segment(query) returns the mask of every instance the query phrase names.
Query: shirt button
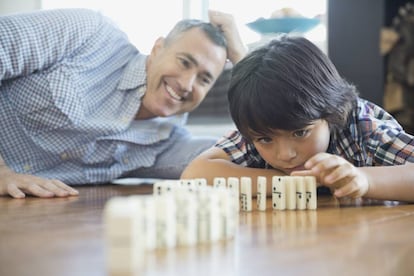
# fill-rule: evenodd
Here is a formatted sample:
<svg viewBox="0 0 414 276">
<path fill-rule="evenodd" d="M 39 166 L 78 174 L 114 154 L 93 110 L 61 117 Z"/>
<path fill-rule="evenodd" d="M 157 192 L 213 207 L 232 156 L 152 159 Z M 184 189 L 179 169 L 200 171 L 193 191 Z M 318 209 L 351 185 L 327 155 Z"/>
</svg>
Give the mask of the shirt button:
<svg viewBox="0 0 414 276">
<path fill-rule="evenodd" d="M 23 167 L 23 170 L 26 172 L 30 170 L 31 170 L 31 166 L 27 164 L 26 163 Z"/>
<path fill-rule="evenodd" d="M 125 157 L 124 159 L 123 157 L 123 162 L 126 164 L 130 163 L 129 162 L 129 158 Z"/>
<path fill-rule="evenodd" d="M 67 153 L 63 153 L 60 155 L 62 160 L 64 160 L 68 159 L 68 154 Z"/>
<path fill-rule="evenodd" d="M 122 117 L 121 120 L 121 122 L 126 123 L 130 122 L 129 121 L 128 117 Z"/>
</svg>

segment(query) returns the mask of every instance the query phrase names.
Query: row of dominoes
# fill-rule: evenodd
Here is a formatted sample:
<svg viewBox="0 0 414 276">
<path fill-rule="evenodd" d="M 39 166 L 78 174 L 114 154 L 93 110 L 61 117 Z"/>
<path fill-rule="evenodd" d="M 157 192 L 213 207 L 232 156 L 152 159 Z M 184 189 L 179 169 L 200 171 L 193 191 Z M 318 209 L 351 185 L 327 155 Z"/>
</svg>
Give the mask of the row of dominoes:
<svg viewBox="0 0 414 276">
<path fill-rule="evenodd" d="M 306 209 L 313 210 L 317 208 L 317 198 L 316 181 L 315 177 L 311 176 L 299 177 L 301 176 L 272 176 L 272 208 L 275 210 L 302 210 Z M 235 191 L 236 195 L 240 196 L 240 206 L 236 207 L 243 211 L 252 211 L 252 181 L 250 177 L 231 177 L 227 178 L 217 177 L 213 181 L 213 187 L 227 187 Z M 257 179 L 257 210 L 264 211 L 266 210 L 267 189 L 267 178 L 263 176 L 259 176 Z"/>
<path fill-rule="evenodd" d="M 109 268 L 111 272 L 130 271 L 142 265 L 145 251 L 161 248 L 171 248 L 177 246 L 187 246 L 199 243 L 208 243 L 220 240 L 233 238 L 238 224 L 235 204 L 237 200 L 234 193 L 229 189 L 217 189 L 206 185 L 203 180 L 199 183 L 192 181 L 189 187 L 187 181 L 180 181 L 163 181 L 154 183 L 154 195 L 137 195 L 125 197 L 113 197 L 106 203 L 104 211 L 105 231 Z M 196 183 L 199 187 L 191 186 Z"/>
</svg>

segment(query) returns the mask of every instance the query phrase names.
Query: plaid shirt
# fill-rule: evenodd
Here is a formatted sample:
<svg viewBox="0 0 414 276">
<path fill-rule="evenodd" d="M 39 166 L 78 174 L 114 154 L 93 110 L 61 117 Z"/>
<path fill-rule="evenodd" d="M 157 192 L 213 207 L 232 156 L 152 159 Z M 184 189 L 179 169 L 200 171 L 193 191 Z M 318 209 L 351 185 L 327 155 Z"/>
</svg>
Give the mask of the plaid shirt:
<svg viewBox="0 0 414 276">
<path fill-rule="evenodd" d="M 397 165 L 403 164 L 406 162 L 414 162 L 414 137 L 406 133 L 394 118 L 381 108 L 370 102 L 359 98 L 357 107 L 351 114 L 346 128 L 331 134 L 329 146 L 327 152 L 333 154 L 341 156 L 353 164 L 358 167 L 366 166 Z M 246 141 L 238 131 L 233 131 L 219 140 L 215 146 L 224 150 L 229 156 L 233 162 L 247 167 L 262 168 L 266 168 L 267 164 L 261 157 L 253 144 Z"/>
<path fill-rule="evenodd" d="M 184 124 L 186 115 L 138 121 L 134 120 L 146 88 L 145 64 L 147 56 L 143 55 L 130 43 L 125 35 L 103 16 L 96 12 L 80 9 L 68 9 L 66 10 L 53 10 L 5 16 L 0 16 L 0 154 L 8 166 L 18 172 L 59 179 L 69 184 L 106 182 L 134 169 L 153 165 L 157 155 L 170 146 L 167 138 L 171 135 L 174 126 Z"/>
</svg>

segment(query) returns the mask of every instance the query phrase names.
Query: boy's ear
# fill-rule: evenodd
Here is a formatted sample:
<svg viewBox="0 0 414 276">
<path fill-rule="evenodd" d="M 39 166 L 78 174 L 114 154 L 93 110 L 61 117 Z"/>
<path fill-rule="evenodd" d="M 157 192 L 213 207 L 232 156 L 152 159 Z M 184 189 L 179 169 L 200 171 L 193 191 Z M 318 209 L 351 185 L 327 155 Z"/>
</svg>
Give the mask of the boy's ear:
<svg viewBox="0 0 414 276">
<path fill-rule="evenodd" d="M 164 48 L 165 38 L 161 37 L 159 37 L 155 42 L 153 46 L 151 51 L 151 55 L 156 55 L 160 49 Z"/>
</svg>

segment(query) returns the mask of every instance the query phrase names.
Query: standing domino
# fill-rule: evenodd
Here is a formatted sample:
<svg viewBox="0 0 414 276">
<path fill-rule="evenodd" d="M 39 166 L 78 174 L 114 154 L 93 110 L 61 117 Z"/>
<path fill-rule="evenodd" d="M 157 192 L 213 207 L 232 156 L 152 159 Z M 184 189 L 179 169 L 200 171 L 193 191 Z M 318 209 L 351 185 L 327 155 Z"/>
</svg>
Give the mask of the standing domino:
<svg viewBox="0 0 414 276">
<path fill-rule="evenodd" d="M 273 209 L 280 210 L 285 210 L 286 208 L 286 180 L 285 182 L 286 177 L 280 176 L 273 176 L 272 181 L 272 203 Z"/>
<path fill-rule="evenodd" d="M 204 178 L 196 178 L 194 181 L 196 186 L 199 187 L 203 187 L 207 186 L 207 180 Z"/>
<path fill-rule="evenodd" d="M 177 242 L 176 235 L 177 226 L 176 225 L 176 206 L 175 197 L 173 193 L 166 193 L 168 194 L 157 195 L 154 197 L 155 207 L 156 228 L 157 238 L 157 248 L 171 248 L 175 247 Z"/>
<path fill-rule="evenodd" d="M 246 211 L 252 211 L 252 182 L 250 177 L 241 177 L 241 210 Z"/>
<path fill-rule="evenodd" d="M 316 178 L 312 176 L 307 176 L 303 179 L 305 179 L 306 193 L 306 201 L 307 209 L 313 210 L 317 209 L 317 197 Z"/>
<path fill-rule="evenodd" d="M 259 176 L 257 179 L 257 209 L 261 211 L 265 211 L 266 210 L 267 182 L 267 178 L 263 176 Z"/>
<path fill-rule="evenodd" d="M 108 269 L 111 275 L 136 275 L 144 263 L 145 252 L 144 237 L 143 229 L 141 227 L 141 223 L 143 214 L 141 213 L 139 203 L 134 199 L 127 197 L 113 197 L 106 203 L 104 211 L 106 253 L 108 261 Z"/>
<path fill-rule="evenodd" d="M 296 207 L 298 210 L 302 210 L 306 209 L 306 189 L 305 184 L 304 177 L 298 176 L 294 177 L 292 177 L 296 185 Z"/>
<path fill-rule="evenodd" d="M 286 209 L 291 210 L 295 210 L 296 208 L 296 184 L 293 177 L 289 176 L 288 175 L 285 179 L 286 181 Z"/>
<path fill-rule="evenodd" d="M 229 189 L 229 190 L 233 192 L 232 196 L 234 199 L 234 205 L 237 212 L 241 211 L 240 210 L 240 189 L 239 178 L 235 177 L 229 177 L 227 180 L 227 186 Z"/>
<path fill-rule="evenodd" d="M 213 187 L 218 188 L 226 188 L 226 179 L 223 177 L 215 177 L 213 180 Z"/>
<path fill-rule="evenodd" d="M 192 190 L 187 186 L 177 188 L 174 192 L 176 204 L 176 225 L 177 245 L 182 245 L 187 246 L 196 244 L 198 239 L 197 234 L 197 207 L 198 205 L 196 195 L 196 191 Z"/>
</svg>

